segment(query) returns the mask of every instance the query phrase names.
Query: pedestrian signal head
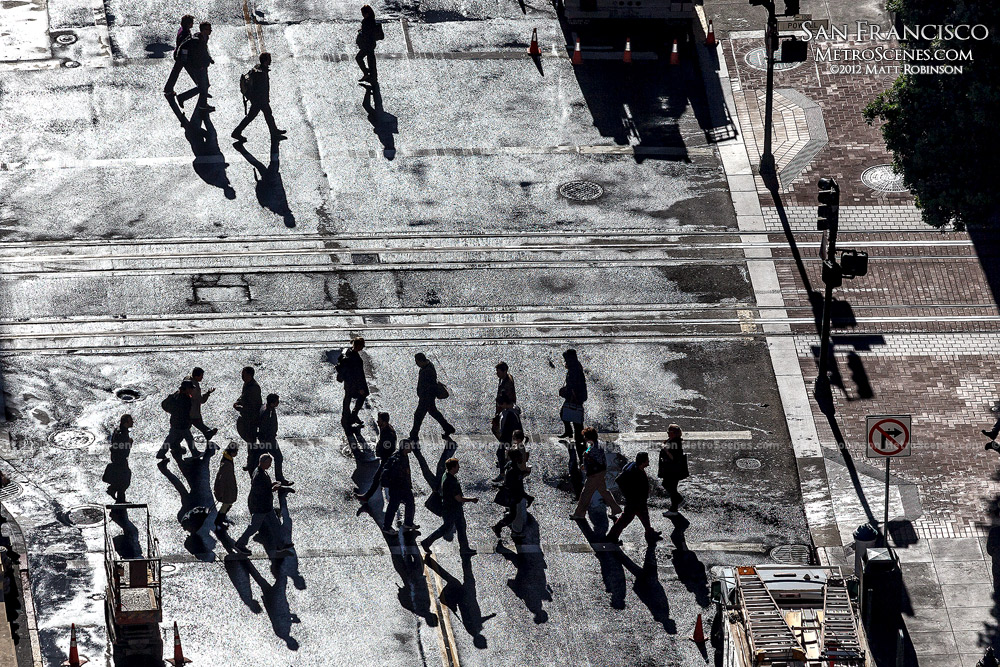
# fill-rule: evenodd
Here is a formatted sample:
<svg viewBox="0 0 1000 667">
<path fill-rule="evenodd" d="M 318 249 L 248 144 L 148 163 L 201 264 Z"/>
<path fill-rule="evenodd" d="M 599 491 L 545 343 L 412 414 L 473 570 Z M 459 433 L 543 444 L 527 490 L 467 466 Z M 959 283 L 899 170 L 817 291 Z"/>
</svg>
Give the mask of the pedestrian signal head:
<svg viewBox="0 0 1000 667">
<path fill-rule="evenodd" d="M 819 179 L 818 186 L 820 190 L 818 197 L 819 204 L 817 212 L 818 216 L 817 221 L 817 230 L 824 230 L 835 228 L 838 222 L 839 208 L 839 187 L 835 180 L 827 177 Z"/>
</svg>

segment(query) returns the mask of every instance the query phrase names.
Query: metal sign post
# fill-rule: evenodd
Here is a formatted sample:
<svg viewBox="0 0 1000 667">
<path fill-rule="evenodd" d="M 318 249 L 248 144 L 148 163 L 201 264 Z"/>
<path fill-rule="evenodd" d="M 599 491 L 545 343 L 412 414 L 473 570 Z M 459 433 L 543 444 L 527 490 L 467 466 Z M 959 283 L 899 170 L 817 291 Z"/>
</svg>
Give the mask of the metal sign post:
<svg viewBox="0 0 1000 667">
<path fill-rule="evenodd" d="M 866 451 L 867 458 L 884 458 L 886 461 L 883 535 L 886 546 L 888 546 L 889 493 L 891 460 L 896 457 L 911 456 L 911 415 L 868 415 L 866 419 L 867 442 Z"/>
</svg>

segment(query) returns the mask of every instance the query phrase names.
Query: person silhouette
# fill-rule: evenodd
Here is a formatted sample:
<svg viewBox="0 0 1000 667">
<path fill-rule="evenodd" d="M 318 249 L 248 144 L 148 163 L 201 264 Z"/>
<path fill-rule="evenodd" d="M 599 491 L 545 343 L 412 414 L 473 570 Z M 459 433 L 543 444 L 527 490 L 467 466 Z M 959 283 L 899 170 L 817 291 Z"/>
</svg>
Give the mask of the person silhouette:
<svg viewBox="0 0 1000 667">
<path fill-rule="evenodd" d="M 233 131 L 231 136 L 238 144 L 247 141 L 242 132 L 258 114 L 263 113 L 267 125 L 273 142 L 281 141 L 286 139 L 286 131 L 277 128 L 270 105 L 270 98 L 269 69 L 272 59 L 270 53 L 262 52 L 259 57 L 259 64 L 250 70 L 241 80 L 241 91 L 250 105 L 244 118 Z"/>
<path fill-rule="evenodd" d="M 355 59 L 363 74 L 359 81 L 366 81 L 374 83 L 377 79 L 375 52 L 376 42 L 385 38 L 384 32 L 380 24 L 376 21 L 374 11 L 368 4 L 361 8 L 363 19 L 356 38 L 356 43 L 359 49 Z"/>
</svg>

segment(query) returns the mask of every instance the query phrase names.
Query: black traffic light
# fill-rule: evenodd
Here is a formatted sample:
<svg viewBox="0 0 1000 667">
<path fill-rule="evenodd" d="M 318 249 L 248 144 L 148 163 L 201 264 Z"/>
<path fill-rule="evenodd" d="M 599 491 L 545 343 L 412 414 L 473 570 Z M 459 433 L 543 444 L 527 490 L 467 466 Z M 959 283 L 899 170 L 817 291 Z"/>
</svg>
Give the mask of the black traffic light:
<svg viewBox="0 0 1000 667">
<path fill-rule="evenodd" d="M 821 178 L 818 183 L 820 191 L 818 197 L 819 205 L 817 211 L 818 215 L 817 224 L 817 230 L 826 230 L 836 226 L 838 221 L 839 207 L 839 186 L 833 178 Z"/>
<path fill-rule="evenodd" d="M 768 4 L 768 0 L 749 0 L 749 4 L 752 6 L 765 6 Z"/>
<path fill-rule="evenodd" d="M 799 62 L 805 62 L 807 59 L 807 42 L 793 38 L 781 42 L 781 50 L 780 61 L 784 63 Z"/>
<path fill-rule="evenodd" d="M 835 262 L 827 259 L 823 264 L 822 271 L 822 279 L 825 285 L 836 288 L 842 285 L 843 272 L 842 267 Z"/>
<path fill-rule="evenodd" d="M 867 275 L 868 261 L 868 253 L 851 249 L 841 251 L 840 263 L 843 276 L 849 278 L 861 277 Z"/>
<path fill-rule="evenodd" d="M 800 13 L 800 0 L 784 0 L 785 10 L 784 15 L 796 15 Z"/>
</svg>

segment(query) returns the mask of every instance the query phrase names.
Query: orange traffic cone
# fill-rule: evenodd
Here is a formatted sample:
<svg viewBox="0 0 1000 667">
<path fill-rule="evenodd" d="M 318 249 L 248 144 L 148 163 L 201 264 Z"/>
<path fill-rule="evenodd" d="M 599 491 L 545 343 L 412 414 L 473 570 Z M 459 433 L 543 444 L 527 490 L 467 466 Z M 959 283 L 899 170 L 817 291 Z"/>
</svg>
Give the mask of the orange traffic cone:
<svg viewBox="0 0 1000 667">
<path fill-rule="evenodd" d="M 173 626 L 174 642 L 174 655 L 172 659 L 167 659 L 168 662 L 175 667 L 181 667 L 187 663 L 193 662 L 183 655 L 182 647 L 177 622 L 175 621 Z"/>
<path fill-rule="evenodd" d="M 632 58 L 630 38 L 627 37 L 626 41 L 625 48 L 623 55 L 623 62 L 628 63 L 632 63 Z"/>
<path fill-rule="evenodd" d="M 717 43 L 715 36 L 713 24 L 711 18 L 709 21 L 708 31 L 706 41 L 706 46 L 715 47 Z"/>
<path fill-rule="evenodd" d="M 670 57 L 670 65 L 679 65 L 679 60 L 678 41 L 675 39 L 673 42 L 672 51 Z"/>
<path fill-rule="evenodd" d="M 78 653 L 78 650 L 76 637 L 75 624 L 71 624 L 71 638 L 69 656 L 69 660 L 62 662 L 62 667 L 78 667 L 89 662 L 89 660 L 85 657 L 81 658 Z"/>
<path fill-rule="evenodd" d="M 533 29 L 531 41 L 528 52 L 531 56 L 540 56 L 541 53 L 537 39 L 537 29 Z"/>
<path fill-rule="evenodd" d="M 698 644 L 704 643 L 706 640 L 703 628 L 702 615 L 703 614 L 699 613 L 697 619 L 695 628 L 691 640 Z"/>
<path fill-rule="evenodd" d="M 575 42 L 575 46 L 574 51 L 572 57 L 572 65 L 578 65 L 582 64 L 582 55 L 580 43 L 580 39 L 578 37 Z"/>
</svg>

